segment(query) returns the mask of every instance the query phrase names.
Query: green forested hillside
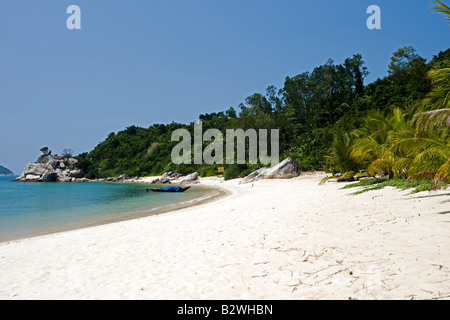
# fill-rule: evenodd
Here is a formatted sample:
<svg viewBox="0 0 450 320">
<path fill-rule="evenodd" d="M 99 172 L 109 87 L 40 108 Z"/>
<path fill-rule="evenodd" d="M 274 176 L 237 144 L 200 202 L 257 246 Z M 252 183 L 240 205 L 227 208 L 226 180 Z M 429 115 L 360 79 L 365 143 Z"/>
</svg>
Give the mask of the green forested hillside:
<svg viewBox="0 0 450 320">
<path fill-rule="evenodd" d="M 374 119 L 391 119 L 396 123 L 385 123 L 385 127 L 400 126 L 399 121 L 409 122 L 418 111 L 434 108 L 421 102 L 437 87 L 436 79 L 432 77 L 432 70 L 440 70 L 450 67 L 450 49 L 439 53 L 429 62 L 419 56 L 413 47 L 405 47 L 394 52 L 391 61 L 386 61 L 389 67 L 389 75 L 366 85 L 363 79 L 369 74 L 361 55 L 356 54 L 339 64 L 331 60 L 309 72 L 305 72 L 293 77 L 286 77 L 283 88 L 268 87 L 263 93 L 256 93 L 248 97 L 238 106 L 226 108 L 220 112 L 199 115 L 199 120 L 203 121 L 203 132 L 212 127 L 220 130 L 225 134 L 225 129 L 280 129 L 280 158 L 291 157 L 298 161 L 303 170 L 325 169 L 335 172 L 343 172 L 367 168 L 375 160 L 366 156 L 364 147 L 357 152 L 352 149 L 354 141 L 370 134 L 381 123 Z M 171 134 L 175 129 L 186 128 L 193 133 L 193 122 L 189 124 L 154 124 L 147 128 L 143 128 L 132 126 L 118 133 L 112 133 L 101 143 L 90 152 L 79 155 L 80 166 L 88 178 L 115 176 L 122 174 L 136 176 L 157 175 L 169 170 L 176 170 L 183 173 L 196 171 L 203 176 L 217 174 L 217 165 L 174 165 L 171 161 L 171 150 L 179 142 L 171 142 Z M 230 178 L 244 175 L 258 168 L 258 165 L 225 165 L 225 177 Z M 381 166 L 371 168 L 376 171 Z M 448 136 L 442 138 L 448 142 Z M 387 128 L 385 134 L 390 134 Z"/>
</svg>

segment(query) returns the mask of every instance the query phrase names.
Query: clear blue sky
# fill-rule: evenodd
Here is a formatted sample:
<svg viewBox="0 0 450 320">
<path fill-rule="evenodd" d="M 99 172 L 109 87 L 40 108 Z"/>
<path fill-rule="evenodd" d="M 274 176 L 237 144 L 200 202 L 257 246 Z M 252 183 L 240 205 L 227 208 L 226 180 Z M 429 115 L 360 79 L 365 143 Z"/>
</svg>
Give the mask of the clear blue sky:
<svg viewBox="0 0 450 320">
<path fill-rule="evenodd" d="M 264 92 L 268 85 L 283 86 L 284 78 L 308 71 L 332 58 L 337 64 L 356 53 L 361 53 L 370 73 L 366 83 L 386 75 L 390 56 L 400 47 L 411 45 L 426 59 L 449 47 L 450 29 L 444 18 L 430 10 L 431 0 L 238 0 L 113 0 L 0 0 L 0 130 L 1 140 L 0 163 L 19 174 L 27 162 L 36 161 L 41 146 L 48 146 L 56 153 L 71 147 L 76 154 L 91 150 L 111 132 L 117 132 L 131 125 L 147 127 L 154 123 L 189 122 L 196 120 L 201 113 L 223 111 L 244 101 L 245 97 L 255 92 Z M 366 29 L 366 8 L 372 4 L 380 6 L 382 13 L 382 30 Z M 67 6 L 77 4 L 82 10 L 81 30 L 67 30 Z"/>
</svg>

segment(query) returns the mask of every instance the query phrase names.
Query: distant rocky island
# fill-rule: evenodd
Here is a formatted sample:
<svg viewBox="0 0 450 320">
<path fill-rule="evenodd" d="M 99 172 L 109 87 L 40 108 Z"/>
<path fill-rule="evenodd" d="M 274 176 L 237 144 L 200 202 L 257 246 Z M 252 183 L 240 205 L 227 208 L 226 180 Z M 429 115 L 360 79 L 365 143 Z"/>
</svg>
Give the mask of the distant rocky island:
<svg viewBox="0 0 450 320">
<path fill-rule="evenodd" d="M 40 148 L 41 154 L 37 161 L 33 163 L 29 163 L 25 168 L 21 175 L 13 181 L 24 182 L 71 182 L 88 180 L 84 178 L 84 174 L 77 166 L 78 160 L 68 155 L 64 156 L 58 155 L 52 155 L 51 150 L 47 147 L 45 147 L 41 149 Z"/>
<path fill-rule="evenodd" d="M 15 174 L 12 171 L 0 165 L 0 176 L 12 176 Z"/>
</svg>

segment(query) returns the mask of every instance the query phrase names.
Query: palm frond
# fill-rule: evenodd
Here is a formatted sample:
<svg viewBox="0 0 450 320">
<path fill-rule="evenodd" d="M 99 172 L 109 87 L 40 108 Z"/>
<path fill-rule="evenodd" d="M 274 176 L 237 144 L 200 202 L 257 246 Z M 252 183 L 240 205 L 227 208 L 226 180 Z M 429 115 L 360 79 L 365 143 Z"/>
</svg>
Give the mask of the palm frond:
<svg viewBox="0 0 450 320">
<path fill-rule="evenodd" d="M 381 169 L 389 174 L 390 178 L 393 174 L 393 173 L 392 169 L 394 164 L 394 159 L 391 154 L 386 154 L 372 162 L 369 166 L 368 169 L 368 174 L 373 177 L 376 173 L 377 169 Z"/>
<path fill-rule="evenodd" d="M 440 127 L 444 126 L 450 127 L 450 108 L 445 108 L 447 109 L 442 109 L 434 110 L 417 114 L 414 119 L 416 122 L 418 133 L 428 130 L 434 127 Z"/>
<path fill-rule="evenodd" d="M 360 161 L 367 160 L 372 160 L 382 154 L 384 150 L 383 145 L 377 142 L 374 138 L 369 136 L 356 141 L 351 151 L 351 156 Z"/>
<path fill-rule="evenodd" d="M 393 166 L 393 170 L 396 175 L 402 174 L 402 173 L 406 176 L 410 175 L 409 174 L 409 169 L 412 165 L 414 161 L 414 158 L 410 157 L 403 157 L 399 158 L 396 158 L 396 159 Z"/>
<path fill-rule="evenodd" d="M 439 0 L 435 0 L 435 5 L 431 8 L 435 11 L 446 15 L 446 19 L 450 22 L 450 7 L 446 5 L 440 1 Z"/>
<path fill-rule="evenodd" d="M 350 182 L 355 180 L 354 175 L 355 177 L 356 172 L 352 171 L 348 171 L 343 174 L 337 179 L 337 182 Z"/>
<path fill-rule="evenodd" d="M 426 111 L 440 109 L 450 108 L 450 66 L 447 62 L 447 66 L 439 69 L 430 70 L 427 75 L 431 81 L 433 85 L 433 89 L 432 90 L 423 101 L 423 105 Z"/>
<path fill-rule="evenodd" d="M 436 188 L 438 183 L 441 181 L 448 182 L 450 182 L 450 159 L 440 167 L 435 176 L 433 183 L 433 187 Z"/>
<path fill-rule="evenodd" d="M 435 178 L 436 172 L 434 171 L 423 171 L 412 175 L 406 180 L 409 182 L 413 181 L 426 180 L 432 180 Z"/>
<path fill-rule="evenodd" d="M 322 179 L 319 183 L 319 185 L 321 185 L 325 184 L 328 180 L 333 179 L 335 179 L 339 177 L 340 176 L 333 175 L 332 176 L 328 176 Z"/>
<path fill-rule="evenodd" d="M 328 163 L 339 171 L 343 172 L 350 171 L 359 170 L 359 162 L 351 154 L 352 147 L 356 137 L 353 133 L 338 131 L 336 135 L 332 144 L 330 155 L 326 157 Z"/>
</svg>

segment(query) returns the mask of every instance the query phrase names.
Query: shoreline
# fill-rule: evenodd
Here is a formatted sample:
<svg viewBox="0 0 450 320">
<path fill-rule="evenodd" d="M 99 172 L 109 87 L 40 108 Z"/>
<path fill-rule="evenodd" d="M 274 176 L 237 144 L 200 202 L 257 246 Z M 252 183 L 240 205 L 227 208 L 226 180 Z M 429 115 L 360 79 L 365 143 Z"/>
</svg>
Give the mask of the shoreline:
<svg viewBox="0 0 450 320">
<path fill-rule="evenodd" d="M 183 209 L 208 203 L 227 196 L 229 194 L 229 190 L 216 186 L 205 184 L 199 184 L 194 186 L 203 190 L 205 190 L 205 194 L 198 198 L 195 198 L 190 200 L 155 208 L 149 210 L 139 211 L 132 214 L 129 214 L 125 217 L 115 217 L 107 219 L 102 219 L 101 221 L 89 222 L 85 221 L 81 223 L 74 222 L 69 225 L 55 227 L 40 231 L 32 231 L 19 234 L 11 238 L 0 239 L 0 245 L 34 238 L 49 236 L 56 234 L 80 230 L 114 223 L 119 223 L 124 221 L 138 219 L 177 211 Z M 91 183 L 130 183 L 137 184 L 139 183 L 146 184 L 150 183 L 143 177 L 142 180 L 136 181 L 113 182 L 105 181 L 91 181 Z M 86 183 L 84 182 L 71 182 L 74 183 Z M 150 177 L 147 179 L 152 179 L 155 177 Z"/>
<path fill-rule="evenodd" d="M 241 186 L 237 180 L 206 182 L 223 187 L 230 192 L 228 196 L 202 204 L 163 214 L 12 242 L 0 244 L 0 299 L 7 299 L 221 299 L 362 299 L 450 299 L 450 245 L 448 234 L 450 215 L 448 208 L 450 193 L 446 190 L 411 194 L 390 187 L 354 196 L 350 194 L 353 190 L 341 190 L 345 183 L 329 183 L 319 186 L 322 175 L 306 175 L 288 180 L 262 180 Z"/>
</svg>

